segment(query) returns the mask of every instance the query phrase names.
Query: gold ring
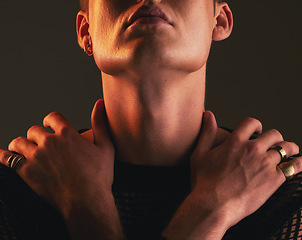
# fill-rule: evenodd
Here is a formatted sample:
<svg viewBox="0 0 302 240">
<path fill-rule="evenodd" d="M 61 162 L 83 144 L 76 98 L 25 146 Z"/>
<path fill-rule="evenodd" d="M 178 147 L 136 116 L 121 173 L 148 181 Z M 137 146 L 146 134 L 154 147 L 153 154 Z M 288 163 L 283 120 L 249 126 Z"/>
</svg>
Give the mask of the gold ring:
<svg viewBox="0 0 302 240">
<path fill-rule="evenodd" d="M 278 166 L 283 173 L 286 178 L 287 179 L 291 179 L 295 174 L 295 170 L 293 165 L 289 162 L 284 162 L 278 165 Z"/>
<path fill-rule="evenodd" d="M 7 166 L 12 169 L 15 169 L 18 164 L 21 160 L 25 159 L 25 157 L 21 155 L 17 154 L 14 154 L 10 155 L 10 156 L 7 161 Z"/>
<path fill-rule="evenodd" d="M 279 153 L 281 157 L 281 161 L 284 161 L 287 157 L 286 151 L 280 146 L 278 145 L 276 145 L 272 147 L 268 150 L 275 150 Z"/>
</svg>

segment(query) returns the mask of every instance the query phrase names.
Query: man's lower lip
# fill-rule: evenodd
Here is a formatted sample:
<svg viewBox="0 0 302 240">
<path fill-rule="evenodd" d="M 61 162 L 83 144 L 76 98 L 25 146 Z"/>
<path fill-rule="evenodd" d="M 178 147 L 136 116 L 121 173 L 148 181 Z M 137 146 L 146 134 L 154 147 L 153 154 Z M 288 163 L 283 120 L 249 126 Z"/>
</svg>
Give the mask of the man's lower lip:
<svg viewBox="0 0 302 240">
<path fill-rule="evenodd" d="M 132 25 L 143 24 L 169 24 L 168 22 L 163 19 L 159 17 L 143 17 L 138 19 L 133 23 L 130 25 L 134 26 Z"/>
</svg>

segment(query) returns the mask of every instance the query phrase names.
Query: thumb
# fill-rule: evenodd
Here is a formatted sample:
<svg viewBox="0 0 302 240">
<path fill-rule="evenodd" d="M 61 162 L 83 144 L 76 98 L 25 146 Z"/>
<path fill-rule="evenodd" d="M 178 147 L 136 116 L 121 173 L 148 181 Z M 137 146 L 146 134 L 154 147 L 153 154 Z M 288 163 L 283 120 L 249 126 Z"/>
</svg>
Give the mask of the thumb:
<svg viewBox="0 0 302 240">
<path fill-rule="evenodd" d="M 91 122 L 95 145 L 99 146 L 100 147 L 108 144 L 112 145 L 112 143 L 109 132 L 108 127 L 108 121 L 105 108 L 104 101 L 103 99 L 99 99 L 95 104 L 92 113 L 91 118 Z"/>
<path fill-rule="evenodd" d="M 199 137 L 195 151 L 194 150 L 193 154 L 199 157 L 198 158 L 202 155 L 210 150 L 214 147 L 218 128 L 216 120 L 214 114 L 210 111 L 205 111 L 203 115 L 202 124 L 202 125 Z"/>
</svg>

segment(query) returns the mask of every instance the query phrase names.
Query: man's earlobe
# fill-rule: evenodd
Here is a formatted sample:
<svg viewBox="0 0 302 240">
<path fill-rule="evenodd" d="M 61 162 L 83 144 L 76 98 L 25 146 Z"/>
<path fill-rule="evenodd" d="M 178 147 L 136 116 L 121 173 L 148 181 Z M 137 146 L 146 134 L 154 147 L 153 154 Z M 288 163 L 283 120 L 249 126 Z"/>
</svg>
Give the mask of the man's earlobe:
<svg viewBox="0 0 302 240">
<path fill-rule="evenodd" d="M 212 40 L 216 41 L 220 41 L 225 39 L 229 37 L 232 31 L 233 25 L 233 16 L 231 11 L 227 3 L 224 2 L 222 3 L 217 4 L 216 13 L 216 24 L 214 27 L 212 35 Z"/>
<path fill-rule="evenodd" d="M 78 43 L 81 48 L 84 49 L 88 42 L 90 38 L 89 29 L 89 25 L 87 13 L 85 11 L 81 11 L 77 14 L 76 23 L 77 33 L 78 39 Z"/>
</svg>

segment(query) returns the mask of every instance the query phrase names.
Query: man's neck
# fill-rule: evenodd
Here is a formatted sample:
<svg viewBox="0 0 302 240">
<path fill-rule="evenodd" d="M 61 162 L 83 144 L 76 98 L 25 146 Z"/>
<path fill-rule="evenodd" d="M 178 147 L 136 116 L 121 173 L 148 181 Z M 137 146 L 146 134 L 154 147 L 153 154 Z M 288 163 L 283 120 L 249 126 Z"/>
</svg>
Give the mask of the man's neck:
<svg viewBox="0 0 302 240">
<path fill-rule="evenodd" d="M 110 127 L 116 148 L 117 158 L 122 161 L 135 164 L 150 165 L 174 165 L 179 164 L 188 159 L 200 130 L 204 108 L 205 74 L 205 70 L 201 69 L 200 71 L 188 74 L 173 73 L 169 72 L 165 73 L 153 73 L 137 76 L 123 74 L 123 78 L 118 76 L 112 76 L 103 74 L 103 84 L 105 104 Z"/>
</svg>

